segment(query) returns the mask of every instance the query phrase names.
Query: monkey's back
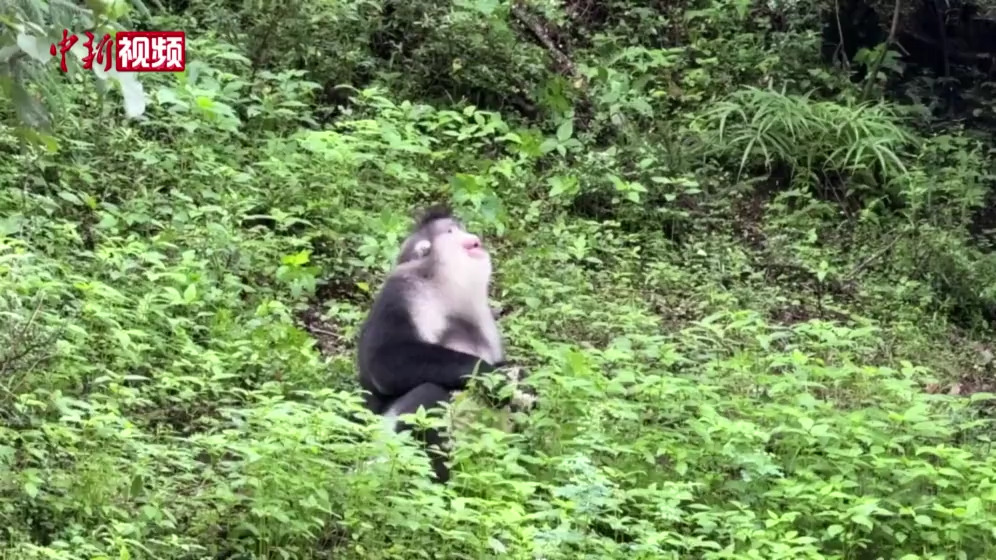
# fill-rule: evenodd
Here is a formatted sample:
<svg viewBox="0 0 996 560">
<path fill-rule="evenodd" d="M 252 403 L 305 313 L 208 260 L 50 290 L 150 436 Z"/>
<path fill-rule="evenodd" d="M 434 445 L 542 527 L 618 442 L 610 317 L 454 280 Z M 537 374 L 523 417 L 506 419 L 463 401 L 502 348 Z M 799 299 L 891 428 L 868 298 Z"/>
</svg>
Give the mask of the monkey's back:
<svg viewBox="0 0 996 560">
<path fill-rule="evenodd" d="M 392 275 L 387 280 L 378 293 L 364 322 L 361 326 L 358 343 L 358 376 L 361 387 L 378 399 L 382 399 L 384 395 L 377 389 L 373 380 L 379 369 L 379 359 L 395 345 L 417 339 L 417 334 L 409 313 L 406 294 L 410 287 L 409 282 L 402 276 Z"/>
</svg>

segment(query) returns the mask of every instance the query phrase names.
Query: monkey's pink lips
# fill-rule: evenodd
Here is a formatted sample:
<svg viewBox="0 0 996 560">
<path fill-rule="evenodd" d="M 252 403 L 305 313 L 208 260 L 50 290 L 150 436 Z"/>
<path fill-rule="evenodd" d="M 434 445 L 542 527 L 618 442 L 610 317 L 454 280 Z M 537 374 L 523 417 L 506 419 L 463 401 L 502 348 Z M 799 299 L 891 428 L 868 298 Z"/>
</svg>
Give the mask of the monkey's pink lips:
<svg viewBox="0 0 996 560">
<path fill-rule="evenodd" d="M 470 257 L 475 259 L 479 259 L 487 257 L 487 253 L 484 249 L 480 247 L 472 248 L 467 249 L 467 252 Z"/>
</svg>

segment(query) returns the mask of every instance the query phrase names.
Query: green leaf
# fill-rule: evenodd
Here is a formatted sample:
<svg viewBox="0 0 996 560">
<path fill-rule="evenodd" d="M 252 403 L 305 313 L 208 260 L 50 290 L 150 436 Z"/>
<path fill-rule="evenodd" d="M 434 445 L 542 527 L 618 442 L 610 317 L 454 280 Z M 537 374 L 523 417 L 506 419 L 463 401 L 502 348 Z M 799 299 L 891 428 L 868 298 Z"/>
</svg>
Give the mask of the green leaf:
<svg viewBox="0 0 996 560">
<path fill-rule="evenodd" d="M 0 236 L 9 236 L 20 232 L 25 219 L 23 215 L 19 214 L 15 214 L 0 218 Z"/>
<path fill-rule="evenodd" d="M 819 267 L 817 273 L 817 277 L 819 282 L 823 282 L 825 279 L 829 271 L 829 265 L 826 260 L 822 260 L 819 264 Z"/>
<path fill-rule="evenodd" d="M 545 155 L 546 154 L 554 150 L 558 147 L 557 140 L 549 138 L 542 142 L 539 148 L 541 153 Z"/>
<path fill-rule="evenodd" d="M 485 16 L 490 16 L 494 12 L 498 5 L 498 0 L 477 0 L 474 4 L 474 8 L 480 13 Z"/>
<path fill-rule="evenodd" d="M 503 543 L 493 537 L 488 537 L 488 544 L 492 551 L 498 554 L 507 554 L 507 549 Z"/>
<path fill-rule="evenodd" d="M 561 143 L 565 142 L 572 137 L 573 133 L 573 119 L 567 119 L 559 126 L 556 133 L 557 139 Z"/>
<path fill-rule="evenodd" d="M 862 526 L 869 530 L 873 529 L 873 525 L 871 521 L 868 516 L 859 514 L 851 517 L 851 521 L 854 523 Z"/>
<path fill-rule="evenodd" d="M 6 88 L 14 103 L 15 108 L 19 116 L 24 123 L 31 127 L 38 128 L 49 128 L 50 124 L 49 116 L 47 111 L 40 101 L 30 94 L 20 83 L 7 78 L 3 81 Z"/>
<path fill-rule="evenodd" d="M 75 205 L 83 205 L 82 200 L 74 193 L 66 191 L 61 191 L 57 193 L 59 197 Z"/>
<path fill-rule="evenodd" d="M 123 0 L 111 0 L 106 6 L 106 10 L 105 15 L 111 20 L 117 20 L 127 15 L 131 8 L 130 2 Z"/>
<path fill-rule="evenodd" d="M 653 117 L 653 109 L 651 105 L 642 99 L 636 99 L 631 102 L 631 107 L 643 116 L 649 117 Z"/>
<path fill-rule="evenodd" d="M 16 42 L 17 46 L 26 54 L 35 60 L 44 64 L 52 59 L 48 43 L 40 40 L 36 37 L 22 32 L 17 35 Z"/>
<path fill-rule="evenodd" d="M 0 63 L 7 63 L 15 55 L 19 54 L 22 50 L 16 45 L 10 45 L 0 48 Z"/>
<path fill-rule="evenodd" d="M 50 153 L 54 153 L 58 151 L 60 146 L 55 137 L 29 127 L 22 126 L 14 129 L 14 135 L 29 143 L 43 146 Z"/>
</svg>

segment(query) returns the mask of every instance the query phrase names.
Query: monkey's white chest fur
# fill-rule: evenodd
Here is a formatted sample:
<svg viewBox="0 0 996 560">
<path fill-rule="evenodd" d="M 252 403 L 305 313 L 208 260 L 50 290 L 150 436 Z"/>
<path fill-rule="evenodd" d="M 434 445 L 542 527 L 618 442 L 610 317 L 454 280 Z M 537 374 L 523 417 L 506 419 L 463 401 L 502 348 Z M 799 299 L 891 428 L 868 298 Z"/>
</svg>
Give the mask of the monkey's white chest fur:
<svg viewBox="0 0 996 560">
<path fill-rule="evenodd" d="M 460 316 L 474 324 L 479 331 L 483 343 L 476 343 L 471 336 L 457 336 L 446 342 L 445 346 L 453 350 L 476 356 L 492 364 L 502 361 L 504 357 L 501 338 L 497 326 L 488 306 L 486 292 L 475 297 L 459 297 L 464 294 L 443 293 L 445 288 L 434 286 L 426 286 L 420 289 L 419 297 L 415 298 L 409 309 L 413 324 L 420 337 L 426 342 L 439 344 L 450 325 L 449 316 Z"/>
</svg>

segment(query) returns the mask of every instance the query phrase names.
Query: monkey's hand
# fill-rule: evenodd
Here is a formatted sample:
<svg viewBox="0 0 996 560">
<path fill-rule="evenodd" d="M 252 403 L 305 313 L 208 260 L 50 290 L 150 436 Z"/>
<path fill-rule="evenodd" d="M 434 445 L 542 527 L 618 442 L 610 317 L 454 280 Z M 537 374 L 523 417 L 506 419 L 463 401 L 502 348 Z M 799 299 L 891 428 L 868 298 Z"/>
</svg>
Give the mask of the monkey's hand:
<svg viewBox="0 0 996 560">
<path fill-rule="evenodd" d="M 533 409 L 536 405 L 537 397 L 531 390 L 516 388 L 513 396 L 511 400 L 510 407 L 513 412 L 527 412 Z"/>
<path fill-rule="evenodd" d="M 523 367 L 504 364 L 494 371 L 499 374 L 499 383 L 496 392 L 503 392 L 504 387 L 511 386 L 511 395 L 507 397 L 497 397 L 492 399 L 493 405 L 499 408 L 509 407 L 514 411 L 528 411 L 534 408 L 537 397 L 528 387 L 521 383 L 526 378 L 526 373 Z"/>
</svg>

